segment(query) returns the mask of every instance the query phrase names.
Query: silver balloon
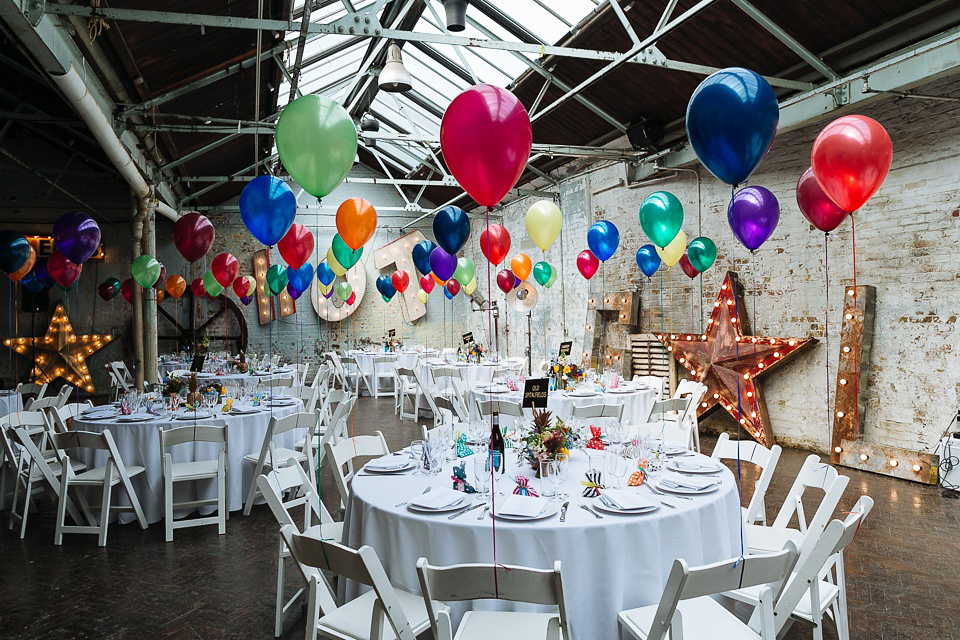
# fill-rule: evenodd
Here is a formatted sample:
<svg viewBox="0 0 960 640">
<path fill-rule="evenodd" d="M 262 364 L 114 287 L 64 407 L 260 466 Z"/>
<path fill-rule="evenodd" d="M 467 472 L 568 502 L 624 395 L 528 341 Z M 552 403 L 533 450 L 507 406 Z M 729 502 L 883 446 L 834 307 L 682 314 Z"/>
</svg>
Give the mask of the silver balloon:
<svg viewBox="0 0 960 640">
<path fill-rule="evenodd" d="M 528 312 L 533 309 L 536 304 L 538 295 L 536 288 L 528 282 L 523 282 L 514 290 L 507 295 L 507 304 L 516 311 L 524 313 Z"/>
</svg>

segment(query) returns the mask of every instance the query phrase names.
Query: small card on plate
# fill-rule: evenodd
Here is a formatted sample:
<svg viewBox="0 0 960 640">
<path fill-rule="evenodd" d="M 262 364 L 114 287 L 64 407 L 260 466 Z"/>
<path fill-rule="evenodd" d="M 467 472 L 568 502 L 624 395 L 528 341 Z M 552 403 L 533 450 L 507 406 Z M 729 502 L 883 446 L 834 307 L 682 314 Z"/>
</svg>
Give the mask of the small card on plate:
<svg viewBox="0 0 960 640">
<path fill-rule="evenodd" d="M 449 507 L 465 499 L 465 493 L 446 488 L 440 488 L 421 495 L 410 501 L 410 505 L 422 509 L 437 510 Z"/>
<path fill-rule="evenodd" d="M 637 492 L 618 489 L 604 489 L 599 497 L 606 502 L 610 507 L 626 511 L 631 511 L 653 509 L 658 505 Z"/>
<path fill-rule="evenodd" d="M 538 516 L 547 507 L 547 501 L 541 498 L 514 494 L 515 495 L 509 495 L 497 509 L 499 515 L 511 517 L 527 517 L 532 518 Z"/>
</svg>

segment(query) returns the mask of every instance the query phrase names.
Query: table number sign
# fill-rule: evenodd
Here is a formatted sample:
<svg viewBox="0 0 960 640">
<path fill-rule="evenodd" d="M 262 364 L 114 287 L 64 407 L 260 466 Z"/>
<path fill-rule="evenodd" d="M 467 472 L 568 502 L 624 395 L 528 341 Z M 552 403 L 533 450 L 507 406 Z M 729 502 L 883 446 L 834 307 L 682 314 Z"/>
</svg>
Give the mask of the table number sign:
<svg viewBox="0 0 960 640">
<path fill-rule="evenodd" d="M 388 330 L 388 337 L 390 337 L 391 338 L 396 336 L 396 331 L 395 329 L 392 329 Z"/>
<path fill-rule="evenodd" d="M 474 342 L 473 332 L 467 332 L 469 333 L 462 334 L 463 345 L 464 344 L 469 344 L 473 342 Z"/>
<path fill-rule="evenodd" d="M 191 372 L 195 372 L 197 373 L 202 372 L 206 356 L 202 354 L 197 354 L 193 359 L 190 370 Z"/>
<path fill-rule="evenodd" d="M 546 408 L 548 396 L 549 382 L 548 378 L 538 378 L 536 379 L 527 379 L 525 382 L 522 404 L 522 408 Z"/>
<path fill-rule="evenodd" d="M 572 348 L 572 341 L 566 341 L 560 343 L 559 352 L 559 357 L 569 356 L 571 352 Z"/>
</svg>

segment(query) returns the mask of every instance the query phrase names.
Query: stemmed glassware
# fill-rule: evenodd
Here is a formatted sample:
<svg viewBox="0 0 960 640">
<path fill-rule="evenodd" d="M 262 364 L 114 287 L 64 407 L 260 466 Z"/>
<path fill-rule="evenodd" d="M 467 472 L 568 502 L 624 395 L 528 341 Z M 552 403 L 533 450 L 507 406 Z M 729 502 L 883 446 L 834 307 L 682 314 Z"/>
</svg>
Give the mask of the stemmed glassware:
<svg viewBox="0 0 960 640">
<path fill-rule="evenodd" d="M 410 446 L 410 454 L 416 466 L 416 468 L 413 475 L 425 475 L 425 472 L 423 468 L 423 458 L 425 445 L 426 443 L 422 440 L 413 440 Z"/>
<path fill-rule="evenodd" d="M 561 452 L 556 455 L 554 462 L 556 472 L 555 474 L 557 478 L 556 484 L 557 498 L 562 500 L 570 496 L 568 494 L 560 492 L 559 488 L 566 480 L 568 475 L 570 460 L 570 455 Z"/>
<path fill-rule="evenodd" d="M 557 501 L 557 483 L 555 479 L 557 475 L 557 468 L 553 460 L 540 460 L 539 465 L 541 492 L 541 496 L 550 498 L 550 501 Z M 553 488 L 550 490 L 551 484 Z"/>
<path fill-rule="evenodd" d="M 481 499 L 485 501 L 488 497 L 488 490 L 490 486 L 491 476 L 487 457 L 478 455 L 474 456 L 473 465 L 474 476 L 476 487 L 480 493 Z"/>
<path fill-rule="evenodd" d="M 622 479 L 626 474 L 628 463 L 627 459 L 623 455 L 622 447 L 616 446 L 611 446 L 606 449 L 605 456 L 605 467 L 608 474 L 618 479 L 618 488 L 622 488 Z"/>
</svg>

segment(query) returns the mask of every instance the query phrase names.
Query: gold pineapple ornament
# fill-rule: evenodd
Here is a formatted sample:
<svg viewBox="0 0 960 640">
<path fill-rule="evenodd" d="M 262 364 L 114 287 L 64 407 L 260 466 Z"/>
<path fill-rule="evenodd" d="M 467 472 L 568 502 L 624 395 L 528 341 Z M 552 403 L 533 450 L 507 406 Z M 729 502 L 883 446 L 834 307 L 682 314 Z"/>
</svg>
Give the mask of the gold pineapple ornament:
<svg viewBox="0 0 960 640">
<path fill-rule="evenodd" d="M 202 394 L 198 392 L 198 386 L 197 375 L 194 371 L 191 375 L 188 382 L 188 392 L 186 400 L 187 403 L 195 407 L 199 406 L 202 399 Z"/>
</svg>

